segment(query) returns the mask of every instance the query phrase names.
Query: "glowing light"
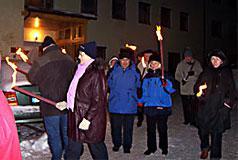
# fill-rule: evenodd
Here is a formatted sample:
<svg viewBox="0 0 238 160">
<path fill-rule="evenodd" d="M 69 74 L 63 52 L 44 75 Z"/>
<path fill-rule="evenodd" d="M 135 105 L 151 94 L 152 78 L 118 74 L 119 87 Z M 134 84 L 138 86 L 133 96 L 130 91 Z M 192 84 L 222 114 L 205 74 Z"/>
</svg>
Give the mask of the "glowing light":
<svg viewBox="0 0 238 160">
<path fill-rule="evenodd" d="M 156 25 L 156 34 L 159 41 L 163 40 L 163 38 L 161 34 L 161 26 Z"/>
<path fill-rule="evenodd" d="M 125 47 L 128 48 L 129 48 L 135 51 L 137 48 L 137 46 L 133 45 L 125 44 Z"/>
<path fill-rule="evenodd" d="M 23 61 L 26 62 L 28 61 L 28 57 L 23 53 L 21 48 L 19 48 L 16 52 L 16 54 L 20 56 Z"/>
<path fill-rule="evenodd" d="M 39 17 L 36 17 L 34 20 L 34 27 L 37 28 L 39 27 L 39 22 L 40 24 L 39 20 L 40 22 Z"/>
<path fill-rule="evenodd" d="M 17 67 L 14 63 L 10 62 L 9 58 L 10 59 L 9 57 L 6 57 L 7 64 L 12 67 L 13 71 L 12 78 L 12 83 L 11 88 L 13 88 L 16 84 L 17 68 Z"/>
<path fill-rule="evenodd" d="M 206 83 L 203 85 L 199 86 L 199 92 L 195 95 L 198 97 L 199 97 L 203 94 L 203 90 L 207 88 L 207 84 Z"/>
<path fill-rule="evenodd" d="M 36 30 L 33 34 L 34 40 L 37 41 L 39 37 L 39 32 L 37 31 Z"/>
</svg>

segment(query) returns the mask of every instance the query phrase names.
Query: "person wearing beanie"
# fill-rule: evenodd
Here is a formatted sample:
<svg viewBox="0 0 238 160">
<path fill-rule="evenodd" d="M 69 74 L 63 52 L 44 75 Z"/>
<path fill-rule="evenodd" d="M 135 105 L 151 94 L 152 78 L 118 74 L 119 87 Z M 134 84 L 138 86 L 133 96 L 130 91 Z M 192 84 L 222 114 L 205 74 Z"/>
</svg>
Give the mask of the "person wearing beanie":
<svg viewBox="0 0 238 160">
<path fill-rule="evenodd" d="M 109 76 L 112 71 L 114 66 L 119 60 L 117 56 L 113 56 L 109 61 L 108 64 L 108 68 L 106 74 L 107 72 L 106 76 L 107 74 L 107 80 Z"/>
<path fill-rule="evenodd" d="M 141 83 L 144 77 L 148 72 L 149 66 L 148 67 L 149 62 L 148 62 L 151 55 L 156 53 L 153 50 L 149 49 L 146 50 L 140 53 L 142 56 L 141 60 L 137 65 L 137 67 L 140 72 L 140 75 Z M 138 119 L 137 123 L 137 127 L 141 127 L 144 119 L 143 108 L 143 106 L 138 106 L 138 111 L 137 115 Z M 141 91 L 139 97 L 140 98 L 141 96 Z"/>
<path fill-rule="evenodd" d="M 109 111 L 110 115 L 111 131 L 112 141 L 114 146 L 112 148 L 114 152 L 118 152 L 121 146 L 123 145 L 124 153 L 129 153 L 132 146 L 133 137 L 133 130 L 134 118 L 137 112 L 137 90 L 140 86 L 140 75 L 137 71 L 135 65 L 131 60 L 132 52 L 128 49 L 121 49 L 119 56 L 119 62 L 115 64 L 113 69 L 108 78 L 108 86 L 110 90 L 109 101 Z"/>
<path fill-rule="evenodd" d="M 158 126 L 159 140 L 159 146 L 162 151 L 163 156 L 168 154 L 168 143 L 167 126 L 168 116 L 171 115 L 172 109 L 171 110 L 172 104 L 171 94 L 175 92 L 175 89 L 173 89 L 172 83 L 169 79 L 165 79 L 166 85 L 163 84 L 164 82 L 161 77 L 161 67 L 160 56 L 156 55 L 151 55 L 149 59 L 149 67 L 148 72 L 145 76 L 142 83 L 142 96 L 139 100 L 139 103 L 143 103 L 144 107 L 144 114 L 146 115 L 147 131 L 147 149 L 144 153 L 145 155 L 149 155 L 157 151 L 156 130 L 156 126 Z"/>
<path fill-rule="evenodd" d="M 182 101 L 183 108 L 184 124 L 187 125 L 189 124 L 193 126 L 196 126 L 196 120 L 195 122 L 196 112 L 196 107 L 195 100 L 194 102 L 195 97 L 193 89 L 195 84 L 198 77 L 202 71 L 202 68 L 200 62 L 194 58 L 191 49 L 188 47 L 186 47 L 183 54 L 184 58 L 177 66 L 175 74 L 175 78 L 180 84 L 180 93 Z"/>
<path fill-rule="evenodd" d="M 106 130 L 106 120 L 107 92 L 105 72 L 103 68 L 99 58 L 96 58 L 96 42 L 89 42 L 84 44 L 80 45 L 78 50 L 79 54 L 80 64 L 78 64 L 74 77 L 69 87 L 67 95 L 67 107 L 69 110 L 69 119 L 68 126 L 69 130 L 68 134 L 69 138 L 69 146 L 68 146 L 66 159 L 71 160 L 75 160 L 80 159 L 81 154 L 83 151 L 83 145 L 85 142 L 88 146 L 93 159 L 100 159 L 107 160 L 108 158 L 107 148 L 104 142 L 105 138 Z"/>
<path fill-rule="evenodd" d="M 48 142 L 52 156 L 52 160 L 60 160 L 64 151 L 67 147 L 68 143 L 67 128 L 67 110 L 63 110 L 59 105 L 62 102 L 66 100 L 67 89 L 73 76 L 74 70 L 76 64 L 70 56 L 62 53 L 60 48 L 56 45 L 54 40 L 50 37 L 46 36 L 42 44 L 43 50 L 43 55 L 37 58 L 33 63 L 31 68 L 28 73 L 28 80 L 33 84 L 38 86 L 40 90 L 42 96 L 51 100 L 57 103 L 56 107 L 50 104 L 40 101 L 40 111 L 43 118 L 44 123 L 47 135 L 48 135 Z"/>
<path fill-rule="evenodd" d="M 230 111 L 233 107 L 235 103 L 237 93 L 236 93 L 234 80 L 232 74 L 232 72 L 228 64 L 228 60 L 226 56 L 223 51 L 215 49 L 208 56 L 208 65 L 203 72 L 199 77 L 195 85 L 194 90 L 197 96 L 198 108 L 197 118 L 198 124 L 198 132 L 200 140 L 200 145 L 201 151 L 200 158 L 205 160 L 208 156 L 210 150 L 210 159 L 215 159 L 217 160 L 222 158 L 222 135 L 225 131 L 231 127 Z M 211 143 L 209 143 L 209 137 L 211 134 Z M 201 86 L 205 86 L 202 91 Z M 196 93 L 201 93 L 200 95 Z"/>
</svg>

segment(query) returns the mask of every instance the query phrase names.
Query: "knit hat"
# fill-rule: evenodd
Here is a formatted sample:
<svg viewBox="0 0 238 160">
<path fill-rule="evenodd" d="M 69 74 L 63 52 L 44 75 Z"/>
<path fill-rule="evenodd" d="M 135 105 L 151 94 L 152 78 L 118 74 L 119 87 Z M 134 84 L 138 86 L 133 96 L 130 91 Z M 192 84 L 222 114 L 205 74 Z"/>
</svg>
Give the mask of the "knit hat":
<svg viewBox="0 0 238 160">
<path fill-rule="evenodd" d="M 152 54 L 149 58 L 149 62 L 147 63 L 150 63 L 152 61 L 156 61 L 160 63 L 161 63 L 161 59 L 159 55 L 155 54 Z"/>
<path fill-rule="evenodd" d="M 209 57 L 210 60 L 212 56 L 214 56 L 218 57 L 223 61 L 227 59 L 227 58 L 223 51 L 219 49 L 215 49 L 211 52 L 210 52 L 208 57 Z"/>
<path fill-rule="evenodd" d="M 148 50 L 144 50 L 143 52 L 140 53 L 144 56 L 144 54 L 156 54 L 156 52 L 150 49 L 146 49 Z"/>
<path fill-rule="evenodd" d="M 134 53 L 134 51 L 129 48 L 121 48 L 120 51 L 119 55 L 119 59 L 121 59 L 126 58 L 131 59 Z"/>
<path fill-rule="evenodd" d="M 95 59 L 97 56 L 97 52 L 96 43 L 97 42 L 93 41 L 91 42 L 90 42 L 83 44 L 79 46 L 78 52 L 81 51 L 83 52 L 93 59 Z"/>
<path fill-rule="evenodd" d="M 192 56 L 192 51 L 189 49 L 188 49 L 184 51 L 184 57 L 188 56 Z"/>
<path fill-rule="evenodd" d="M 52 37 L 48 36 L 47 35 L 44 39 L 43 43 L 41 45 L 42 48 L 44 48 L 52 44 L 56 44 Z"/>
</svg>

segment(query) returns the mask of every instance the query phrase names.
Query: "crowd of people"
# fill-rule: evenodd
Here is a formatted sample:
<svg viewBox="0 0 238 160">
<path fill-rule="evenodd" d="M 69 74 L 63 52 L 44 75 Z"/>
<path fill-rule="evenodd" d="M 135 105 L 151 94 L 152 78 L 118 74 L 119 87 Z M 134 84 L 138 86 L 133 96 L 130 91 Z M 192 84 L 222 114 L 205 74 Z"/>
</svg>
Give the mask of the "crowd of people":
<svg viewBox="0 0 238 160">
<path fill-rule="evenodd" d="M 106 73 L 103 60 L 97 57 L 96 46 L 96 42 L 90 42 L 80 45 L 78 51 L 78 63 L 74 62 L 71 57 L 66 54 L 62 54 L 60 49 L 52 38 L 48 36 L 46 36 L 41 46 L 43 50 L 42 56 L 35 60 L 28 74 L 28 78 L 31 83 L 39 86 L 42 96 L 58 102 L 55 107 L 44 102 L 40 102 L 40 108 L 48 138 L 48 142 L 52 156 L 52 160 L 59 160 L 63 157 L 68 160 L 78 160 L 83 153 L 84 149 L 84 144 L 87 144 L 93 159 L 109 159 L 107 148 L 104 142 L 106 131 L 107 115 L 108 113 L 111 126 L 112 148 L 113 152 L 118 152 L 122 146 L 124 154 L 130 154 L 133 142 L 133 129 L 135 118 L 138 117 L 137 128 L 143 124 L 144 114 L 146 118 L 147 134 L 147 148 L 143 154 L 150 155 L 157 151 L 156 130 L 157 127 L 159 138 L 159 148 L 164 156 L 168 154 L 168 119 L 172 112 L 172 99 L 171 95 L 176 91 L 171 80 L 167 77 L 161 75 L 161 60 L 159 54 L 152 50 L 146 50 L 139 54 L 137 64 L 133 60 L 134 51 L 129 48 L 122 48 L 117 56 L 113 56 L 109 62 L 109 66 Z M 198 133 L 201 143 L 200 145 L 201 151 L 200 159 L 207 159 L 210 151 L 210 158 L 216 160 L 221 158 L 222 135 L 226 129 L 230 129 L 230 111 L 235 104 L 236 96 L 236 92 L 232 75 L 226 55 L 220 50 L 214 50 L 208 54 L 208 65 L 203 69 L 200 63 L 193 56 L 191 48 L 186 47 L 183 54 L 184 58 L 178 65 L 175 74 L 175 78 L 180 84 L 180 92 L 183 106 L 184 120 L 185 125 L 189 124 L 198 128 Z M 209 144 L 209 135 L 211 135 L 211 144 Z"/>
</svg>

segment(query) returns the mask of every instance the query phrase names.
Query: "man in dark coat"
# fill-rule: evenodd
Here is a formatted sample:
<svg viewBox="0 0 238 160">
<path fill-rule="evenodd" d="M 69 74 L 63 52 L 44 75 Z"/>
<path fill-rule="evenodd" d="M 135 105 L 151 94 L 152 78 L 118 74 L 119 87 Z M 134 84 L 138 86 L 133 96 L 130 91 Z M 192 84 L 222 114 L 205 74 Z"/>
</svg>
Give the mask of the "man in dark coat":
<svg viewBox="0 0 238 160">
<path fill-rule="evenodd" d="M 56 102 L 66 101 L 66 96 L 68 87 L 73 76 L 73 72 L 75 67 L 75 63 L 70 56 L 62 53 L 60 48 L 56 45 L 54 40 L 50 37 L 46 36 L 41 46 L 43 50 L 43 55 L 34 61 L 32 66 L 28 74 L 28 78 L 31 83 L 39 86 L 40 91 L 42 96 Z M 48 136 L 48 141 L 49 145 L 52 155 L 52 160 L 60 160 L 62 156 L 64 148 L 65 150 L 68 144 L 67 127 L 67 110 L 62 111 L 51 105 L 42 101 L 40 103 L 40 108 L 41 114 L 44 120 L 45 129 Z"/>
<path fill-rule="evenodd" d="M 96 58 L 96 42 L 90 42 L 80 46 L 78 51 L 79 53 L 80 65 L 79 63 L 73 79 L 70 85 L 67 95 L 67 106 L 69 110 L 69 130 L 68 134 L 69 138 L 69 145 L 67 153 L 67 160 L 75 160 L 80 159 L 80 155 L 82 151 L 83 147 L 83 143 L 87 143 L 91 153 L 93 159 L 101 159 L 105 160 L 108 159 L 108 155 L 106 146 L 104 142 L 106 130 L 106 108 L 107 104 L 106 97 L 107 92 L 106 81 L 105 73 L 103 68 L 103 64 L 100 59 Z"/>
<path fill-rule="evenodd" d="M 209 55 L 209 65 L 199 77 L 195 85 L 195 92 L 198 98 L 198 111 L 197 115 L 198 125 L 198 131 L 201 142 L 201 153 L 200 158 L 205 160 L 208 156 L 208 151 L 211 150 L 210 159 L 219 159 L 223 156 L 221 155 L 222 141 L 222 134 L 225 130 L 230 128 L 230 110 L 234 104 L 236 92 L 233 78 L 232 73 L 228 66 L 227 58 L 224 53 L 220 50 L 213 50 Z M 211 133 L 211 147 L 209 148 L 209 136 Z"/>
</svg>

